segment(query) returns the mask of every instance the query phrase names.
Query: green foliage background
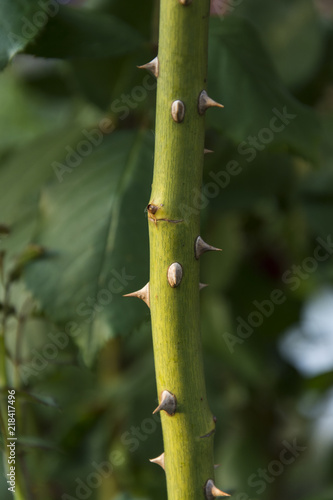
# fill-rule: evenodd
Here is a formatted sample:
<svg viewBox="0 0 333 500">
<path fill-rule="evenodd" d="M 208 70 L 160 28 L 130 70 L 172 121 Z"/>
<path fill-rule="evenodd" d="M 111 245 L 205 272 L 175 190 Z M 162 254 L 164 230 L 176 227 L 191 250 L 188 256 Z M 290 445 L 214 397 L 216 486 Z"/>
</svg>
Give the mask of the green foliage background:
<svg viewBox="0 0 333 500">
<path fill-rule="evenodd" d="M 122 296 L 145 285 L 149 275 L 148 231 L 145 210 L 149 197 L 153 167 L 155 78 L 135 68 L 157 54 L 158 1 L 89 0 L 60 6 L 55 1 L 2 0 L 0 7 L 0 145 L 1 311 L 6 343 L 7 380 L 2 380 L 4 396 L 7 383 L 17 389 L 18 459 L 29 499 L 69 499 L 124 500 L 166 498 L 164 472 L 147 461 L 163 452 L 160 424 L 151 415 L 156 399 L 149 312 L 145 304 Z M 218 421 L 216 439 L 217 484 L 240 500 L 332 500 L 333 427 L 326 428 L 325 439 L 319 439 L 318 427 L 323 408 L 331 396 L 333 372 L 324 368 L 308 375 L 283 356 L 279 343 L 289 328 L 301 323 L 306 338 L 306 303 L 323 290 L 331 290 L 333 274 L 332 254 L 309 273 L 304 270 L 306 259 L 312 257 L 319 239 L 331 239 L 333 219 L 333 83 L 333 8 L 330 2 L 306 0 L 224 2 L 224 15 L 211 18 L 208 91 L 225 109 L 208 111 L 206 147 L 215 151 L 205 157 L 203 197 L 194 192 L 192 210 L 202 208 L 202 237 L 224 253 L 202 256 L 202 280 L 211 286 L 202 292 L 202 332 L 209 399 Z M 239 334 L 239 316 L 247 322 L 257 302 L 271 300 L 273 290 L 280 290 L 285 300 L 243 339 Z M 279 463 L 280 451 L 295 441 L 306 449 L 289 465 Z M 278 133 L 271 129 L 272 118 L 285 109 L 291 116 Z M 304 273 L 295 287 L 284 276 L 297 264 Z M 10 498 L 3 472 L 0 477 L 0 498 Z M 268 469 L 268 480 L 258 480 L 259 469 Z M 96 467 L 103 462 L 107 472 L 96 473 Z"/>
</svg>

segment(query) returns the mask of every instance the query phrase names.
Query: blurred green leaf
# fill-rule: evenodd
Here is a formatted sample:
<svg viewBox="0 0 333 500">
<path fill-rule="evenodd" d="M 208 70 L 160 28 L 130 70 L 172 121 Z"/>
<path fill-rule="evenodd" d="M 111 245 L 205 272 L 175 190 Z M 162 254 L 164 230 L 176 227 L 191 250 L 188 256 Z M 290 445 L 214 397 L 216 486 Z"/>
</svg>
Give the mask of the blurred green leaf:
<svg viewBox="0 0 333 500">
<path fill-rule="evenodd" d="M 282 0 L 278 2 L 274 0 L 253 0 L 249 2 L 242 2 L 236 7 L 234 12 L 236 16 L 243 16 L 252 22 L 256 27 L 262 42 L 271 57 L 278 74 L 285 84 L 290 86 L 303 85 L 313 74 L 318 68 L 322 60 L 324 50 L 325 28 L 316 9 L 315 3 L 311 0 Z"/>
<path fill-rule="evenodd" d="M 3 160 L 0 167 L 0 181 L 2 188 L 0 200 L 0 206 L 1 222 L 10 227 L 11 235 L 1 242 L 7 253 L 5 261 L 6 267 L 16 261 L 17 257 L 31 241 L 32 234 L 36 219 L 39 200 L 40 190 L 44 182 L 55 177 L 51 164 L 53 159 L 57 156 L 59 151 L 64 151 L 67 143 L 78 139 L 78 131 L 71 126 L 65 128 L 60 132 L 54 132 L 38 138 L 22 147 L 18 146 L 16 151 Z"/>
<path fill-rule="evenodd" d="M 80 325 L 81 334 L 79 342 L 87 356 L 93 354 L 106 340 L 114 335 L 127 333 L 147 315 L 147 307 L 143 302 L 132 299 L 124 299 L 121 295 L 142 287 L 148 280 L 148 249 L 146 221 L 143 211 L 148 199 L 151 176 L 153 136 L 150 132 L 117 132 L 108 137 L 97 147 L 85 158 L 80 157 L 79 164 L 75 168 L 65 167 L 72 172 L 65 172 L 61 182 L 42 188 L 41 211 L 39 228 L 34 241 L 40 242 L 54 257 L 40 262 L 35 266 L 32 262 L 26 269 L 27 283 L 51 319 L 57 322 L 66 322 L 75 319 Z M 65 164 L 65 158 L 58 156 L 58 164 Z M 72 161 L 76 158 L 73 152 Z M 81 146 L 73 145 L 74 149 Z"/>
<path fill-rule="evenodd" d="M 1 0 L 0 7 L 0 71 L 4 68 L 16 53 L 22 51 L 36 36 L 44 25 L 47 18 L 47 16 L 35 0 Z"/>
<path fill-rule="evenodd" d="M 333 488 L 332 486 L 318 493 L 312 494 L 309 496 L 304 497 L 304 500 L 331 500 L 333 496 Z"/>
<path fill-rule="evenodd" d="M 67 7 L 60 7 L 58 14 L 50 19 L 47 25 L 41 34 L 26 50 L 27 52 L 40 57 L 55 58 L 98 58 L 115 57 L 137 51 L 142 45 L 143 40 L 140 34 L 132 28 L 117 18 L 112 16 L 79 9 L 74 9 Z"/>
<path fill-rule="evenodd" d="M 284 153 L 274 153 L 267 151 L 259 151 L 251 162 L 247 161 L 247 157 L 241 155 L 234 149 L 225 152 L 217 150 L 217 154 L 206 162 L 209 173 L 205 171 L 203 193 L 207 193 L 207 203 L 214 210 L 220 209 L 229 210 L 246 210 L 267 205 L 276 204 L 276 200 L 280 197 L 287 198 L 294 195 L 296 176 L 295 168 L 291 156 Z M 228 165 L 236 167 L 228 171 Z M 216 196 L 209 196 L 210 192 Z"/>
<path fill-rule="evenodd" d="M 312 231 L 316 236 L 320 235 L 324 237 L 332 233 L 333 199 L 333 148 L 332 144 L 333 124 L 333 113 L 328 113 L 322 120 L 322 155 L 321 162 L 322 168 L 314 172 L 306 172 L 298 186 L 299 194 L 307 219 L 307 221 Z"/>
<path fill-rule="evenodd" d="M 50 133 L 54 130 L 58 130 L 66 125 L 73 112 L 74 105 L 66 99 L 62 101 L 58 100 L 54 101 L 47 99 L 43 96 L 32 91 L 26 87 L 23 81 L 19 79 L 13 68 L 8 68 L 6 72 L 1 74 L 0 85 L 0 107 L 1 111 L 0 130 L 1 143 L 0 150 L 6 150 L 12 148 L 17 150 L 30 141 L 45 133 L 46 129 Z"/>
<path fill-rule="evenodd" d="M 146 0 L 143 2 L 139 2 L 136 0 L 128 0 L 125 2 L 122 0 L 88 0 L 88 6 L 106 12 L 115 16 L 136 29 L 145 36 L 145 38 L 149 39 L 152 28 L 152 18 L 155 13 L 154 0 Z"/>
<path fill-rule="evenodd" d="M 272 146 L 289 150 L 313 161 L 317 161 L 319 148 L 319 124 L 314 112 L 300 103 L 291 95 L 278 78 L 254 28 L 242 18 L 228 17 L 223 22 L 218 19 L 212 19 L 210 32 L 209 75 L 209 88 L 211 97 L 225 105 L 224 110 L 210 110 L 208 116 L 208 123 L 225 134 L 238 144 L 239 154 L 247 154 L 249 158 L 259 151 Z"/>
</svg>

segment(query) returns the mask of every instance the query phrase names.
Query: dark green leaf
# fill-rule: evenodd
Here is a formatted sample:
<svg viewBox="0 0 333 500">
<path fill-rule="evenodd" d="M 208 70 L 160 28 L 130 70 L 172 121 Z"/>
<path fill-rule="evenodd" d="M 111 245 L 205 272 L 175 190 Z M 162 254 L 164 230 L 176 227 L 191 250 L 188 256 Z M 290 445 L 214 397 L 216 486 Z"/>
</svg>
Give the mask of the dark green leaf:
<svg viewBox="0 0 333 500">
<path fill-rule="evenodd" d="M 13 68 L 8 68 L 5 72 L 1 74 L 0 83 L 0 107 L 1 111 L 0 130 L 1 143 L 0 146 L 0 151 L 12 148 L 16 151 L 28 142 L 45 133 L 50 133 L 54 130 L 64 129 L 63 128 L 71 117 L 73 112 L 73 105 L 67 99 L 61 100 L 52 100 L 39 93 L 31 91 L 18 76 Z"/>
<path fill-rule="evenodd" d="M 73 9 L 66 7 L 60 7 L 59 12 L 56 16 L 50 19 L 47 25 L 36 41 L 27 48 L 27 52 L 41 57 L 54 58 L 96 58 L 117 57 L 129 53 L 137 51 L 142 44 L 142 38 L 140 34 L 120 20 L 112 16 L 95 13 L 87 10 Z"/>
<path fill-rule="evenodd" d="M 16 265 L 17 257 L 31 241 L 32 232 L 35 224 L 41 186 L 48 179 L 56 179 L 52 166 L 52 161 L 59 153 L 64 151 L 69 142 L 78 140 L 78 132 L 68 127 L 60 132 L 40 137 L 22 148 L 18 148 L 15 154 L 10 155 L 6 161 L 2 161 L 0 169 L 0 180 L 1 188 L 0 204 L 1 222 L 11 228 L 11 233 L 2 244 L 8 252 L 8 257 L 5 262 L 6 266 L 14 260 Z"/>
<path fill-rule="evenodd" d="M 282 0 L 278 1 L 272 0 L 253 0 L 249 2 L 242 2 L 236 7 L 234 12 L 236 16 L 243 16 L 252 22 L 258 30 L 259 35 L 273 62 L 278 74 L 285 84 L 293 86 L 303 84 L 310 78 L 317 69 L 322 58 L 324 47 L 324 25 L 321 21 L 313 0 Z"/>
<path fill-rule="evenodd" d="M 299 190 L 302 202 L 307 218 L 308 223 L 315 236 L 321 235 L 323 238 L 332 233 L 333 203 L 333 148 L 332 144 L 333 122 L 333 113 L 326 116 L 322 121 L 323 138 L 322 159 L 322 168 L 313 172 L 307 172 L 307 175 L 304 175 L 299 186 Z"/>
<path fill-rule="evenodd" d="M 148 199 L 152 164 L 152 133 L 115 133 L 108 137 L 85 158 L 81 157 L 76 168 L 65 166 L 68 171 L 63 176 L 63 181 L 43 189 L 41 203 L 42 208 L 39 229 L 36 240 L 53 254 L 53 258 L 28 265 L 26 272 L 28 284 L 49 316 L 57 322 L 76 321 L 80 326 L 81 336 L 79 342 L 85 349 L 85 355 L 92 354 L 107 339 L 114 335 L 127 333 L 141 320 L 147 316 L 147 307 L 142 301 L 122 298 L 122 294 L 141 288 L 148 280 L 148 254 L 147 231 L 144 209 Z M 65 158 L 58 157 L 58 165 L 65 164 Z M 91 337 L 91 343 L 87 342 L 87 335 Z"/>
<path fill-rule="evenodd" d="M 280 82 L 272 67 L 271 63 L 259 40 L 254 28 L 243 19 L 228 16 L 224 21 L 212 19 L 210 36 L 209 79 L 211 97 L 225 105 L 224 110 L 211 110 L 207 113 L 210 124 L 220 130 L 238 144 L 239 154 L 253 154 L 268 147 L 288 148 L 293 152 L 312 160 L 317 160 L 320 131 L 318 121 L 314 112 L 297 101 Z"/>
<path fill-rule="evenodd" d="M 125 2 L 122 0 L 90 0 L 87 5 L 115 16 L 127 24 L 133 27 L 139 31 L 148 39 L 150 37 L 152 29 L 152 18 L 155 13 L 155 20 L 157 21 L 156 11 L 154 7 L 154 0 L 146 0 L 143 2 L 139 2 L 136 0 L 128 0 Z"/>
<path fill-rule="evenodd" d="M 4 68 L 16 53 L 22 51 L 36 36 L 44 25 L 48 17 L 41 6 L 34 0 L 1 0 L 0 7 L 0 71 Z"/>
</svg>

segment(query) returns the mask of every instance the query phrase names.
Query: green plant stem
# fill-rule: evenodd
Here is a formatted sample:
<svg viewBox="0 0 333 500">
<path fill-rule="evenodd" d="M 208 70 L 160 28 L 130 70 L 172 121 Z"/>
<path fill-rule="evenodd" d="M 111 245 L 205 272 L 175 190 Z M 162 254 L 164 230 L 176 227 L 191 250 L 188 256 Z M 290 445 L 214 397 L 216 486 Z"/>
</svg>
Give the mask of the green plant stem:
<svg viewBox="0 0 333 500">
<path fill-rule="evenodd" d="M 1 393 L 0 416 L 0 424 L 2 435 L 3 433 L 4 447 L 3 457 L 4 463 L 4 471 L 7 475 L 8 469 L 9 448 L 7 446 L 7 439 L 8 435 L 7 430 L 8 404 L 7 395 L 7 390 L 10 386 L 6 367 L 6 336 L 5 338 L 7 317 L 6 311 L 9 304 L 9 284 L 6 284 L 4 288 L 4 297 L 3 301 L 4 307 L 3 317 L 1 322 L 0 341 L 0 385 Z M 22 472 L 22 462 L 17 454 L 18 451 L 16 447 L 15 472 L 16 470 L 15 489 L 15 493 L 13 493 L 14 500 L 29 500 L 28 489 L 24 489 L 24 480 Z M 18 422 L 20 419 L 20 408 L 19 399 L 16 393 L 15 403 L 16 413 L 16 421 L 15 425 L 17 433 Z"/>
<path fill-rule="evenodd" d="M 156 132 L 154 175 L 150 203 L 158 208 L 155 214 L 149 214 L 150 257 L 150 299 L 156 376 L 159 398 L 163 390 L 168 390 L 177 397 L 177 410 L 173 417 L 161 411 L 168 496 L 171 500 L 190 500 L 203 498 L 203 491 L 206 481 L 214 477 L 213 445 L 214 421 L 207 402 L 202 359 L 199 310 L 199 262 L 195 257 L 194 249 L 195 241 L 200 232 L 200 210 L 193 210 L 194 196 L 201 190 L 204 149 L 204 117 L 198 113 L 198 98 L 201 91 L 206 88 L 209 0 L 193 0 L 192 4 L 184 6 L 177 0 L 161 0 L 159 42 L 159 73 L 157 89 Z M 180 263 L 183 269 L 183 279 L 178 287 L 172 289 L 167 280 L 167 268 L 174 262 Z M 171 117 L 171 103 L 179 98 L 185 104 L 185 117 L 182 123 L 176 123 Z"/>
</svg>

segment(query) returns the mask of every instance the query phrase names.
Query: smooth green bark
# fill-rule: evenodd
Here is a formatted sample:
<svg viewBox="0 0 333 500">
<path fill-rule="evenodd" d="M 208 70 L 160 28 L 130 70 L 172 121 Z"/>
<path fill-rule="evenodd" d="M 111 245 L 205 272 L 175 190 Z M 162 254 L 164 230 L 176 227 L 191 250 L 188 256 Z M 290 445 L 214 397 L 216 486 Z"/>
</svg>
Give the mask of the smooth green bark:
<svg viewBox="0 0 333 500">
<path fill-rule="evenodd" d="M 213 446 L 213 433 L 215 423 L 207 402 L 201 348 L 199 308 L 199 261 L 195 259 L 194 246 L 196 237 L 200 234 L 200 210 L 194 205 L 201 188 L 204 151 L 204 117 L 198 113 L 198 98 L 201 91 L 206 88 L 209 0 L 193 0 L 192 4 L 184 6 L 177 0 L 160 0 L 159 71 L 157 89 L 156 132 L 154 176 L 150 202 L 158 211 L 149 214 L 150 260 L 150 298 L 156 377 L 159 397 L 164 389 L 176 395 L 178 405 L 174 417 L 161 410 L 168 495 L 169 500 L 190 500 L 204 498 L 204 486 L 207 480 L 214 477 Z M 183 277 L 179 286 L 173 289 L 169 284 L 167 278 L 168 267 L 176 261 L 183 267 Z M 185 117 L 182 123 L 176 123 L 171 116 L 171 103 L 178 99 L 184 102 L 185 108 Z"/>
</svg>

